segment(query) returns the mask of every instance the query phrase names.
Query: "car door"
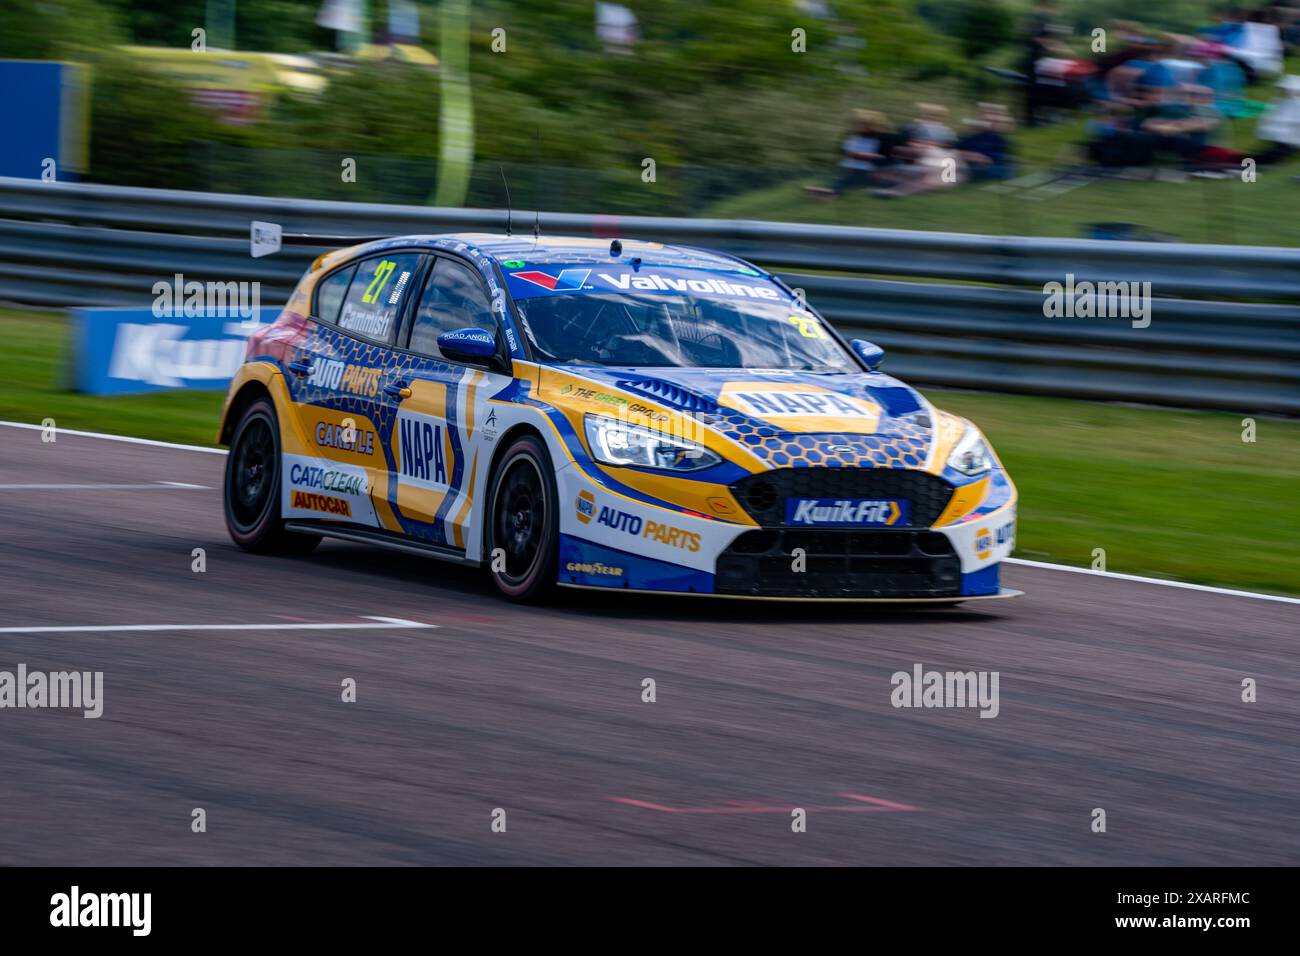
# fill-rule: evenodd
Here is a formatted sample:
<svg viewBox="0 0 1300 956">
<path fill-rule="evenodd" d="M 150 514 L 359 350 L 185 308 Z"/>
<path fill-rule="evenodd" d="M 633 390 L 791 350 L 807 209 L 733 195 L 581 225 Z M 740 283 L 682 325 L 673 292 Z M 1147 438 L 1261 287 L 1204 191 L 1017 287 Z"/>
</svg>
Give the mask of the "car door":
<svg viewBox="0 0 1300 956">
<path fill-rule="evenodd" d="M 484 329 L 496 335 L 502 356 L 504 347 L 484 284 L 476 269 L 454 257 L 439 255 L 431 265 L 405 331 L 410 373 L 396 394 L 395 421 L 389 451 L 393 469 L 390 491 L 393 512 L 408 535 L 458 551 L 464 551 L 475 523 L 474 489 L 489 458 L 484 446 L 496 436 L 489 422 L 481 421 L 489 383 L 507 384 L 509 376 L 489 373 L 487 367 L 466 366 L 449 361 L 437 347 L 437 337 L 444 332 L 468 328 Z"/>
<path fill-rule="evenodd" d="M 419 253 L 398 251 L 369 256 L 341 267 L 320 280 L 314 298 L 312 327 L 287 373 L 298 423 L 298 449 L 286 440 L 284 452 L 284 513 L 288 516 L 340 521 L 370 526 L 384 526 L 373 497 L 386 498 L 388 475 L 383 439 L 390 396 L 386 392 L 395 376 L 393 347 L 400 328 L 403 307 L 424 266 L 426 257 Z"/>
</svg>

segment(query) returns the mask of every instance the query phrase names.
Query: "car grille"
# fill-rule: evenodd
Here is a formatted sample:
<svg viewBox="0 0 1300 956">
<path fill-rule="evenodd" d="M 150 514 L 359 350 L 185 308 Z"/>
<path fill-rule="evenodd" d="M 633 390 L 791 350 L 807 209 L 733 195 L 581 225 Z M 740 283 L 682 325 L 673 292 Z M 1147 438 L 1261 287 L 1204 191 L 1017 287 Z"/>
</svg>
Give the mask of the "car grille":
<svg viewBox="0 0 1300 956">
<path fill-rule="evenodd" d="M 947 506 L 954 490 L 951 484 L 938 476 L 914 470 L 878 468 L 787 468 L 751 475 L 732 484 L 730 489 L 738 502 L 760 526 L 768 528 L 780 527 L 785 524 L 785 502 L 787 498 L 869 499 L 905 499 L 910 501 L 909 528 L 928 528 L 932 526 Z"/>
<path fill-rule="evenodd" d="M 715 588 L 718 594 L 779 597 L 858 598 L 948 597 L 960 595 L 961 577 L 960 561 L 945 534 L 926 531 L 812 529 L 769 529 L 744 532 L 717 558 Z M 801 564 L 796 564 L 795 550 L 802 549 Z"/>
</svg>

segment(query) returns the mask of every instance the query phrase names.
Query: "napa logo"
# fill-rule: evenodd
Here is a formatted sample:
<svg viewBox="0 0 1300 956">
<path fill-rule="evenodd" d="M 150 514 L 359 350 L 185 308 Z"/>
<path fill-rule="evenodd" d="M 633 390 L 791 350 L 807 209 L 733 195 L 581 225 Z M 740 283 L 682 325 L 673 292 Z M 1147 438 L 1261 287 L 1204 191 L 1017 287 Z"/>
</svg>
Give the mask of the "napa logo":
<svg viewBox="0 0 1300 956">
<path fill-rule="evenodd" d="M 566 268 L 557 275 L 535 270 L 514 272 L 511 276 L 548 290 L 557 292 L 581 290 L 590 274 L 590 269 Z"/>
<path fill-rule="evenodd" d="M 978 559 L 987 560 L 991 555 L 994 547 L 1010 546 L 1014 549 L 1015 533 L 1015 520 L 1004 523 L 996 529 L 981 528 L 976 531 L 974 547 Z"/>
<path fill-rule="evenodd" d="M 447 469 L 448 450 L 445 446 L 443 422 L 426 415 L 409 412 L 399 412 L 398 421 L 399 447 L 399 483 L 440 491 L 448 490 Z"/>
<path fill-rule="evenodd" d="M 580 491 L 576 501 L 576 514 L 578 521 L 584 524 L 589 524 L 595 514 L 595 502 L 594 497 L 589 491 Z"/>
<path fill-rule="evenodd" d="M 719 404 L 739 411 L 748 416 L 777 424 L 793 432 L 825 432 L 848 434 L 875 434 L 881 414 L 881 406 L 868 399 L 839 393 L 817 385 L 788 382 L 727 382 L 718 398 Z"/>
</svg>

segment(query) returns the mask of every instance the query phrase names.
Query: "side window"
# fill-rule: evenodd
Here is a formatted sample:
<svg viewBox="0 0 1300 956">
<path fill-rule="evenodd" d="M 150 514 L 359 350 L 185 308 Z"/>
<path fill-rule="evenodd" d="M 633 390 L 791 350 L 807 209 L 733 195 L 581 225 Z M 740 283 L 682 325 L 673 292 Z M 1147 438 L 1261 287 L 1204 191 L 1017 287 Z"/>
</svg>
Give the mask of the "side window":
<svg viewBox="0 0 1300 956">
<path fill-rule="evenodd" d="M 337 324 L 340 328 L 378 341 L 391 342 L 394 329 L 397 324 L 404 295 L 419 265 L 421 256 L 415 253 L 394 253 L 365 259 L 358 264 L 357 271 L 344 300 Z"/>
<path fill-rule="evenodd" d="M 474 327 L 496 334 L 496 325 L 485 290 L 477 273 L 460 263 L 446 258 L 439 258 L 426 285 L 413 323 L 409 345 L 410 349 L 435 357 L 441 357 L 435 341 L 442 332 Z"/>
<path fill-rule="evenodd" d="M 342 302 L 356 269 L 355 264 L 343 268 L 329 275 L 318 284 L 316 292 L 316 307 L 313 316 L 331 324 L 337 321 Z"/>
</svg>

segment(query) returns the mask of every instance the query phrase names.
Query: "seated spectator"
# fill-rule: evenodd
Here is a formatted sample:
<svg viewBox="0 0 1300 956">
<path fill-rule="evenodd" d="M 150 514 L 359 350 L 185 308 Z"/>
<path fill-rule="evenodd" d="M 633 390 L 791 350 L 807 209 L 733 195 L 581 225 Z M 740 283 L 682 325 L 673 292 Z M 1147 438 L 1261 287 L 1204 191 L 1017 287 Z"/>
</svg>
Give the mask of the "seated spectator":
<svg viewBox="0 0 1300 956">
<path fill-rule="evenodd" d="M 1241 9 L 1234 7 L 1229 7 L 1216 14 L 1216 25 L 1202 29 L 1199 33 L 1205 38 L 1226 46 L 1232 46 L 1239 40 L 1243 30 L 1245 15 Z"/>
<path fill-rule="evenodd" d="M 811 195 L 838 196 L 848 189 L 879 185 L 876 173 L 881 167 L 890 163 L 889 154 L 896 144 L 897 136 L 889 130 L 887 121 L 881 112 L 867 110 L 857 110 L 854 115 L 855 125 L 842 142 L 838 177 L 828 186 L 811 186 L 804 189 Z"/>
<path fill-rule="evenodd" d="M 939 104 L 925 103 L 916 103 L 917 117 L 900 130 L 900 135 L 903 142 L 901 150 L 896 148 L 895 153 L 901 153 L 902 158 L 908 158 L 907 147 L 920 142 L 932 142 L 947 146 L 955 142 L 956 136 L 946 124 L 948 113 L 947 108 Z"/>
<path fill-rule="evenodd" d="M 1203 71 L 1204 64 L 1191 53 L 1200 43 L 1195 38 L 1170 34 L 1166 36 L 1169 44 L 1167 55 L 1160 62 L 1169 72 L 1176 86 L 1195 85 L 1199 74 Z"/>
<path fill-rule="evenodd" d="M 1143 42 L 1136 55 L 1122 65 L 1115 67 L 1110 71 L 1107 86 L 1107 100 L 1137 108 L 1145 106 L 1148 91 L 1170 88 L 1175 85 L 1172 72 L 1162 63 L 1169 47 L 1165 40 Z"/>
<path fill-rule="evenodd" d="M 1166 120 L 1154 120 L 1162 140 L 1157 143 L 1157 148 L 1163 147 L 1178 155 L 1189 168 L 1201 168 L 1200 157 L 1212 141 L 1223 117 L 1215 104 L 1213 90 L 1203 86 L 1189 86 L 1178 96 L 1180 116 Z"/>
<path fill-rule="evenodd" d="M 1277 26 L 1269 20 L 1266 12 L 1254 14 L 1243 26 L 1240 33 L 1233 41 L 1227 44 L 1234 59 L 1247 65 L 1254 76 L 1272 77 L 1282 73 L 1284 56 L 1281 34 Z"/>
<path fill-rule="evenodd" d="M 1014 162 L 1010 153 L 1010 144 L 1006 134 L 1013 128 L 1012 118 L 1006 108 L 998 104 L 980 103 L 979 108 L 979 117 L 975 122 L 976 130 L 956 141 L 956 149 L 966 165 L 972 179 L 979 180 L 1006 179 L 1013 175 Z"/>
<path fill-rule="evenodd" d="M 1256 158 L 1258 165 L 1266 165 L 1278 162 L 1300 151 L 1300 76 L 1285 76 L 1279 82 L 1285 95 L 1261 116 L 1257 129 L 1257 137 L 1268 145 Z"/>
<path fill-rule="evenodd" d="M 1087 128 L 1090 138 L 1085 148 L 1088 157 L 1100 166 L 1108 168 L 1119 168 L 1145 165 L 1151 161 L 1151 154 L 1148 144 L 1138 136 L 1134 126 L 1134 111 L 1128 104 L 1115 101 L 1111 101 L 1105 104 L 1103 116 L 1089 123 Z"/>
<path fill-rule="evenodd" d="M 1107 34 L 1111 39 L 1111 48 L 1108 52 L 1100 53 L 1093 59 L 1094 72 L 1087 82 L 1087 93 L 1093 101 L 1109 99 L 1109 85 L 1111 72 L 1137 58 L 1145 48 L 1148 40 L 1140 24 L 1131 21 L 1115 20 L 1107 24 Z"/>
<path fill-rule="evenodd" d="M 1187 54 L 1201 65 L 1201 69 L 1194 79 L 1193 84 L 1210 88 L 1213 92 L 1216 107 L 1223 115 L 1233 117 L 1244 115 L 1246 111 L 1243 94 L 1246 84 L 1246 76 L 1241 67 L 1224 55 L 1226 48 L 1219 44 L 1203 42 L 1192 45 Z"/>
<path fill-rule="evenodd" d="M 873 191 L 873 195 L 883 199 L 916 194 L 947 188 L 957 184 L 963 177 L 963 164 L 959 153 L 953 148 L 956 138 L 952 131 L 945 123 L 947 112 L 946 108 L 938 104 L 920 103 L 917 107 L 917 117 L 900 132 L 907 137 L 907 143 L 894 150 L 894 154 L 905 162 L 881 173 L 879 177 L 890 185 Z"/>
</svg>

